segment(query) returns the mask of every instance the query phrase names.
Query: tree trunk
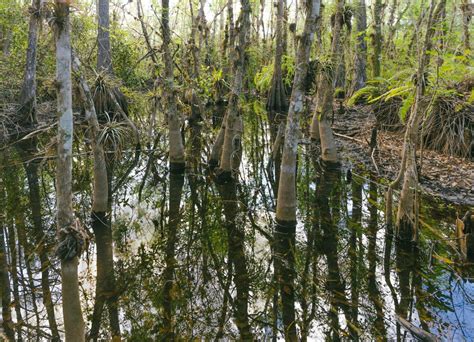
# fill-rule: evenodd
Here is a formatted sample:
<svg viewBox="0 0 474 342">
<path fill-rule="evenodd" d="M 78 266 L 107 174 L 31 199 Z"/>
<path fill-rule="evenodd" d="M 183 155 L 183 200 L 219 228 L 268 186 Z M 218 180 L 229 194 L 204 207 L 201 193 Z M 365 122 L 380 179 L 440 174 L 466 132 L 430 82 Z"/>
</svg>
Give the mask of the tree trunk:
<svg viewBox="0 0 474 342">
<path fill-rule="evenodd" d="M 462 40 L 465 52 L 470 50 L 470 38 L 469 27 L 471 19 L 472 14 L 471 11 L 472 5 L 471 5 L 469 0 L 462 0 L 461 6 L 462 14 L 462 25 L 463 29 L 462 34 Z"/>
<path fill-rule="evenodd" d="M 334 163 L 338 162 L 337 150 L 334 137 L 331 126 L 329 122 L 329 116 L 333 113 L 334 87 L 333 79 L 334 75 L 334 68 L 338 63 L 338 53 L 342 48 L 341 41 L 342 21 L 344 3 L 343 0 L 336 0 L 336 10 L 333 29 L 331 50 L 330 55 L 331 67 L 321 72 L 319 76 L 316 110 L 314 114 L 312 127 L 318 126 L 313 122 L 319 120 L 319 136 L 321 144 L 321 157 L 323 161 Z M 312 138 L 316 139 L 316 134 L 313 127 L 312 132 Z"/>
<path fill-rule="evenodd" d="M 12 320 L 11 305 L 12 307 L 11 298 L 11 294 L 10 279 L 8 271 L 8 267 L 6 253 L 6 247 L 4 230 L 3 225 L 0 228 L 0 283 L 2 311 L 2 325 L 3 331 L 8 339 L 8 341 L 15 341 L 14 324 Z M 0 189 L 2 197 L 4 197 L 3 189 Z"/>
<path fill-rule="evenodd" d="M 420 124 L 423 118 L 423 111 L 420 107 L 420 102 L 426 86 L 425 69 L 429 66 L 430 56 L 428 52 L 431 50 L 433 44 L 432 40 L 436 32 L 436 26 L 446 5 L 446 0 L 441 0 L 435 8 L 436 0 L 431 1 L 430 9 L 427 29 L 423 46 L 419 56 L 419 64 L 416 79 L 416 89 L 415 100 L 405 134 L 402 164 L 399 176 L 396 181 L 403 178 L 403 186 L 401 191 L 397 217 L 397 225 L 400 236 L 408 236 L 411 231 L 413 241 L 417 239 L 418 227 L 418 201 L 417 197 L 418 179 L 418 173 L 416 163 L 416 151 Z M 388 191 L 395 185 L 393 181 Z"/>
<path fill-rule="evenodd" d="M 36 110 L 36 85 L 37 49 L 39 28 L 41 23 L 41 12 L 42 0 L 32 0 L 32 4 L 30 8 L 30 14 L 28 38 L 28 45 L 26 57 L 26 64 L 23 85 L 21 90 L 19 104 L 20 102 L 20 114 L 24 123 L 37 123 Z"/>
<path fill-rule="evenodd" d="M 113 244 L 110 215 L 108 203 L 109 195 L 109 186 L 106 161 L 105 155 L 103 147 L 99 141 L 100 129 L 96 111 L 94 105 L 93 98 L 89 87 L 81 73 L 79 60 L 76 55 L 73 58 L 73 68 L 79 87 L 79 91 L 85 111 L 85 117 L 90 127 L 90 137 L 94 159 L 94 180 L 91 219 L 97 247 L 97 259 L 96 300 L 92 320 L 92 327 L 89 336 L 92 340 L 97 340 L 99 332 L 102 313 L 105 304 L 107 304 L 109 311 L 110 322 L 112 337 L 114 341 L 120 339 L 120 330 L 118 318 L 117 298 L 113 260 Z"/>
<path fill-rule="evenodd" d="M 223 203 L 225 219 L 225 225 L 227 233 L 229 262 L 233 265 L 233 274 L 231 276 L 234 282 L 236 288 L 235 311 L 235 319 L 240 335 L 240 340 L 245 341 L 254 341 L 249 319 L 248 313 L 250 282 L 246 258 L 245 257 L 245 227 L 239 219 L 239 210 L 237 194 L 237 182 L 233 179 L 217 186 Z"/>
<path fill-rule="evenodd" d="M 392 0 L 388 22 L 388 35 L 387 39 L 385 43 L 385 47 L 387 50 L 390 57 L 391 58 L 395 57 L 394 51 L 395 53 L 395 44 L 394 39 L 396 27 L 395 24 L 395 14 L 397 10 L 398 6 L 398 0 Z"/>
<path fill-rule="evenodd" d="M 353 87 L 352 91 L 354 92 L 364 87 L 366 83 L 367 79 L 366 71 L 367 61 L 367 50 L 366 35 L 367 25 L 366 4 L 365 0 L 359 0 L 356 10 L 356 33 L 357 39 L 355 56 L 354 69 L 354 76 Z"/>
<path fill-rule="evenodd" d="M 375 308 L 376 316 L 374 320 L 373 332 L 373 336 L 376 336 L 378 341 L 387 341 L 387 333 L 384 320 L 384 300 L 382 297 L 376 280 L 377 276 L 376 270 L 377 266 L 377 255 L 376 251 L 377 241 L 378 219 L 377 198 L 378 200 L 377 185 L 376 180 L 371 177 L 371 181 L 369 187 L 369 198 L 368 202 L 369 208 L 368 237 L 367 257 L 368 261 L 368 290 L 369 298 Z"/>
<path fill-rule="evenodd" d="M 285 122 L 288 109 L 288 104 L 285 86 L 283 82 L 282 69 L 281 65 L 286 43 L 284 41 L 286 36 L 283 34 L 285 10 L 283 0 L 279 0 L 278 3 L 276 32 L 276 47 L 272 81 L 272 85 L 268 95 L 266 107 L 268 114 L 270 129 L 271 144 L 274 148 L 272 152 L 273 153 L 274 171 L 275 176 L 273 185 L 275 197 L 278 195 L 278 186 L 280 170 L 281 156 L 281 148 L 282 144 L 279 142 L 277 143 L 278 132 L 280 129 L 280 124 Z"/>
<path fill-rule="evenodd" d="M 174 87 L 174 70 L 173 61 L 171 53 L 171 40 L 169 24 L 169 0 L 162 0 L 162 17 L 161 26 L 163 39 L 162 50 L 164 55 L 165 69 L 165 73 L 166 77 L 165 81 L 165 85 L 167 112 L 169 135 L 169 161 L 171 170 L 177 170 L 184 169 L 185 164 L 184 147 L 182 139 L 181 130 L 182 121 L 177 111 L 176 94 Z"/>
<path fill-rule="evenodd" d="M 294 246 L 296 222 L 296 208 L 297 204 L 296 193 L 296 165 L 299 130 L 299 117 L 303 109 L 305 89 L 305 83 L 316 24 L 320 11 L 321 2 L 317 0 L 307 1 L 307 11 L 304 28 L 298 47 L 295 73 L 286 126 L 280 177 L 279 182 L 276 218 L 277 222 L 275 230 L 275 271 L 281 294 L 283 309 L 283 321 L 286 340 L 297 341 L 294 301 Z"/>
<path fill-rule="evenodd" d="M 107 73 L 112 74 L 113 72 L 110 39 L 110 27 L 109 4 L 109 0 L 98 0 L 97 10 L 98 14 L 98 30 L 97 43 L 98 47 L 97 62 L 97 70 L 101 72 L 105 71 Z"/>
<path fill-rule="evenodd" d="M 19 262 L 19 258 L 17 246 L 17 242 L 15 229 L 13 225 L 13 220 L 9 218 L 8 229 L 8 244 L 10 255 L 10 265 L 9 265 L 12 283 L 13 285 L 13 305 L 15 312 L 17 322 L 15 327 L 16 333 L 16 339 L 14 340 L 19 342 L 23 341 L 22 328 L 24 323 L 21 305 L 20 292 L 20 282 L 19 275 L 22 270 L 19 271 L 17 267 Z"/>
<path fill-rule="evenodd" d="M 382 40 L 382 19 L 383 5 L 381 0 L 376 0 L 373 4 L 373 23 L 372 44 L 373 48 L 372 63 L 372 70 L 373 78 L 379 77 L 381 74 L 381 66 Z"/>
<path fill-rule="evenodd" d="M 110 331 L 113 338 L 120 340 L 120 331 L 118 309 L 117 305 L 118 297 L 115 281 L 113 253 L 113 243 L 110 212 L 112 204 L 112 194 L 113 160 L 107 161 L 102 146 L 98 141 L 99 131 L 98 115 L 102 115 L 105 108 L 95 107 L 89 88 L 81 74 L 79 60 L 74 58 L 73 65 L 80 88 L 80 95 L 85 109 L 86 119 L 91 129 L 90 133 L 94 158 L 94 188 L 91 218 L 96 244 L 97 267 L 96 294 L 91 329 L 88 337 L 95 341 L 98 337 L 104 305 L 107 305 L 109 313 Z M 109 0 L 98 0 L 97 8 L 98 18 L 98 30 L 97 41 L 98 45 L 97 58 L 97 71 L 113 76 L 113 67 L 110 38 L 110 23 Z M 117 96 L 123 96 L 119 89 L 116 88 L 112 90 L 107 89 L 108 93 L 106 96 L 113 105 L 107 102 L 107 106 L 112 105 L 114 114 L 121 111 L 123 116 L 126 110 L 124 105 L 118 103 Z"/>
<path fill-rule="evenodd" d="M 75 232 L 74 225 L 78 226 L 74 216 L 72 204 L 72 155 L 73 133 L 72 95 L 71 72 L 71 49 L 69 15 L 69 2 L 62 0 L 56 0 L 56 75 L 58 90 L 57 110 L 59 118 L 58 133 L 58 155 L 56 171 L 58 249 L 59 253 L 62 246 L 70 246 L 71 242 L 76 246 L 76 250 L 67 250 L 60 253 L 61 265 L 63 313 L 65 329 L 65 337 L 67 342 L 84 341 L 85 337 L 79 290 L 78 273 L 78 259 L 80 255 L 80 250 L 83 243 Z"/>
<path fill-rule="evenodd" d="M 28 194 L 33 225 L 33 230 L 34 240 L 37 246 L 36 252 L 40 260 L 41 268 L 41 284 L 43 304 L 46 309 L 48 321 L 51 332 L 51 337 L 52 341 L 60 341 L 60 340 L 51 293 L 49 272 L 50 264 L 50 260 L 47 253 L 47 249 L 45 245 L 46 241 L 46 236 L 44 232 L 41 198 L 38 172 L 39 162 L 35 160 L 30 161 L 35 154 L 37 142 L 35 137 L 22 142 L 19 145 L 19 152 L 24 162 L 23 164 L 27 178 L 29 191 Z"/>
<path fill-rule="evenodd" d="M 178 237 L 178 230 L 181 219 L 180 210 L 181 195 L 184 182 L 184 175 L 183 170 L 173 170 L 170 174 L 169 203 L 169 216 L 166 237 L 165 266 L 163 273 L 164 286 L 163 291 L 163 318 L 162 341 L 172 341 L 176 340 L 175 330 L 174 303 L 176 299 L 175 294 L 177 291 L 177 285 L 174 277 L 177 261 L 175 255 L 175 250 Z"/>
<path fill-rule="evenodd" d="M 220 173 L 224 180 L 232 177 L 232 171 L 238 171 L 240 164 L 240 157 L 242 152 L 241 137 L 243 130 L 243 122 L 239 107 L 240 97 L 242 94 L 245 72 L 246 52 L 249 41 L 248 36 L 250 32 L 250 17 L 251 9 L 249 0 L 241 0 L 241 11 L 238 22 L 240 23 L 238 34 L 238 43 L 236 47 L 232 49 L 232 59 L 234 67 L 233 73 L 234 78 L 228 106 L 225 118 L 225 130 L 219 167 L 220 167 Z"/>
</svg>

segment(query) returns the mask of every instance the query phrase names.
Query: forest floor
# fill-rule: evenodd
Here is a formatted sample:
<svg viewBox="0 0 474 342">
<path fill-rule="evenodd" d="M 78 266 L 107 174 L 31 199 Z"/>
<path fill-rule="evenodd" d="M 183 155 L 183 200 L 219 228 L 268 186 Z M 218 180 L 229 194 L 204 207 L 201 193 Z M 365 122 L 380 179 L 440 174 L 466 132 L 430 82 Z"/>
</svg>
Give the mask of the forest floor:
<svg viewBox="0 0 474 342">
<path fill-rule="evenodd" d="M 367 170 L 371 171 L 388 180 L 396 179 L 400 167 L 404 136 L 404 131 L 393 132 L 377 130 L 377 149 L 371 158 L 369 142 L 371 137 L 372 129 L 375 125 L 375 117 L 368 107 L 361 107 L 356 109 L 349 109 L 343 112 L 335 114 L 333 128 L 335 133 L 339 151 L 346 162 L 354 166 L 364 165 Z M 450 156 L 431 150 L 417 151 L 418 165 L 421 161 L 420 183 L 423 192 L 446 200 L 455 204 L 474 206 L 474 161 L 469 159 Z"/>
</svg>

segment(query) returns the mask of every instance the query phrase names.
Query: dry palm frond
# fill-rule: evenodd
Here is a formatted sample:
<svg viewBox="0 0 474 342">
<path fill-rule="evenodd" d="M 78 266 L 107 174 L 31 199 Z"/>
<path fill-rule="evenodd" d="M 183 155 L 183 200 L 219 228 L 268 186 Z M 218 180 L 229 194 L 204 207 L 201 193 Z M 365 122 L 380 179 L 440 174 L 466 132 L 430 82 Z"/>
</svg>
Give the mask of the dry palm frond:
<svg viewBox="0 0 474 342">
<path fill-rule="evenodd" d="M 374 113 L 379 127 L 384 130 L 391 131 L 397 131 L 402 129 L 403 125 L 400 119 L 400 109 L 402 106 L 403 102 L 402 98 L 398 97 L 394 97 L 386 101 L 384 100 L 379 102 L 374 105 Z"/>
<path fill-rule="evenodd" d="M 462 97 L 456 96 L 438 96 L 427 116 L 424 122 L 422 133 L 423 146 L 428 149 L 436 150 L 449 155 L 471 158 L 473 157 L 472 152 L 474 139 L 474 106 L 463 101 Z"/>
<path fill-rule="evenodd" d="M 103 113 L 109 113 L 110 118 L 114 119 L 116 110 L 116 107 L 114 101 L 110 96 L 113 95 L 125 113 L 128 114 L 128 108 L 126 100 L 123 94 L 119 89 L 119 84 L 114 78 L 107 74 L 108 73 L 103 72 L 98 74 L 95 83 L 95 87 L 93 93 L 94 103 L 99 120 L 103 122 L 105 118 Z"/>
</svg>

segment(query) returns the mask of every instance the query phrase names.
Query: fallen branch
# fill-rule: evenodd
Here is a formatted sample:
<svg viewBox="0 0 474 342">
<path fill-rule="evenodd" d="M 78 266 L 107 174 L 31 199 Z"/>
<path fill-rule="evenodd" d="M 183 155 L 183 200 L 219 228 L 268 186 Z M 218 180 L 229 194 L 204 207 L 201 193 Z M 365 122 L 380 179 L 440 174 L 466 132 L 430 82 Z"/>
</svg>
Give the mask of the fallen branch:
<svg viewBox="0 0 474 342">
<path fill-rule="evenodd" d="M 439 340 L 436 336 L 414 325 L 410 322 L 403 318 L 397 315 L 396 318 L 398 322 L 416 338 L 427 342 L 438 342 Z"/>
<path fill-rule="evenodd" d="M 363 141 L 352 137 L 350 136 L 344 135 L 339 133 L 333 132 L 334 135 L 340 137 L 350 140 L 357 142 L 361 144 L 365 144 L 366 142 Z"/>
</svg>

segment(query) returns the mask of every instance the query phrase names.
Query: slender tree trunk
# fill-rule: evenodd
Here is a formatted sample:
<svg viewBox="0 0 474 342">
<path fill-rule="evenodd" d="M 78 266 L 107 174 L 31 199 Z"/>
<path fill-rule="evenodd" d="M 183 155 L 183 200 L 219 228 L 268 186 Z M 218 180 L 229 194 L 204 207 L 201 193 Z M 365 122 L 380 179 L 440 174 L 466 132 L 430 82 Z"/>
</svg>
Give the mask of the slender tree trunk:
<svg viewBox="0 0 474 342">
<path fill-rule="evenodd" d="M 387 39 L 385 43 L 385 47 L 388 51 L 390 58 L 394 58 L 395 54 L 395 45 L 394 38 L 396 29 L 395 22 L 395 15 L 398 8 L 398 0 L 392 0 L 388 22 L 388 35 Z"/>
<path fill-rule="evenodd" d="M 81 74 L 79 60 L 75 57 L 73 65 L 80 88 L 80 95 L 85 108 L 86 118 L 91 129 L 90 133 L 94 158 L 94 188 L 91 218 L 96 244 L 96 261 L 97 265 L 96 292 L 91 329 L 88 336 L 96 342 L 100 330 L 102 314 L 106 304 L 109 312 L 110 331 L 113 338 L 120 340 L 120 332 L 118 308 L 118 295 L 115 282 L 112 229 L 110 215 L 112 204 L 112 191 L 111 187 L 114 167 L 113 157 L 107 161 L 102 146 L 98 141 L 99 130 L 98 117 L 105 108 L 99 107 L 94 107 L 89 88 Z M 97 58 L 97 71 L 113 76 L 113 67 L 110 38 L 110 23 L 109 0 L 98 0 L 97 6 L 98 20 L 98 28 L 97 41 L 98 45 Z M 112 90 L 107 89 L 108 93 L 106 97 L 113 105 L 107 102 L 106 106 L 112 106 L 114 113 L 122 111 L 124 113 L 127 109 L 120 107 L 122 103 L 118 104 L 117 96 L 122 96 L 121 91 L 117 88 Z"/>
<path fill-rule="evenodd" d="M 354 71 L 353 92 L 357 91 L 365 86 L 367 79 L 366 69 L 367 65 L 367 50 L 366 35 L 367 25 L 366 4 L 365 0 L 359 0 L 357 5 L 356 12 L 356 31 L 357 37 L 355 57 L 354 67 Z"/>
<path fill-rule="evenodd" d="M 98 46 L 97 65 L 97 70 L 112 74 L 113 70 L 110 40 L 110 27 L 109 4 L 109 0 L 98 0 L 97 13 L 98 11 L 98 31 L 97 42 Z"/>
<path fill-rule="evenodd" d="M 169 218 L 166 237 L 165 266 L 163 273 L 164 284 L 163 293 L 163 318 L 162 341 L 174 341 L 179 337 L 175 335 L 175 319 L 174 308 L 175 294 L 177 290 L 177 285 L 174 275 L 177 264 L 175 249 L 178 237 L 178 229 L 181 218 L 180 211 L 180 205 L 183 185 L 184 183 L 184 175 L 183 170 L 174 170 L 170 173 L 169 204 Z"/>
<path fill-rule="evenodd" d="M 80 254 L 80 246 L 82 242 L 75 233 L 74 226 L 78 224 L 75 219 L 72 204 L 72 155 L 73 133 L 72 94 L 71 69 L 71 49 L 69 15 L 69 2 L 62 0 L 56 0 L 56 75 L 58 90 L 57 110 L 59 118 L 58 133 L 58 155 L 56 172 L 58 248 L 61 261 L 62 288 L 63 313 L 65 329 L 65 337 L 67 342 L 82 342 L 85 338 L 84 324 L 79 293 L 78 270 L 78 261 Z M 61 250 L 65 246 L 69 247 L 72 243 L 78 248 L 74 250 Z"/>
<path fill-rule="evenodd" d="M 24 161 L 23 165 L 26 173 L 29 191 L 28 194 L 33 225 L 33 230 L 34 240 L 37 246 L 36 252 L 40 260 L 41 268 L 41 284 L 43 304 L 46 309 L 48 321 L 51 332 L 51 337 L 52 341 L 60 341 L 60 340 L 51 293 L 49 272 L 50 264 L 50 260 L 47 254 L 46 239 L 44 232 L 41 198 L 38 172 L 39 162 L 35 160 L 30 161 L 35 153 L 37 142 L 35 137 L 32 138 L 19 144 L 19 151 Z"/>
<path fill-rule="evenodd" d="M 308 69 L 311 48 L 314 38 L 316 23 L 320 13 L 321 1 L 313 0 L 306 3 L 306 16 L 304 30 L 301 36 L 298 48 L 295 73 L 286 126 L 285 137 L 279 183 L 276 215 L 275 244 L 275 271 L 281 294 L 283 309 L 283 321 L 286 340 L 297 341 L 294 301 L 294 253 L 295 231 L 297 219 L 296 214 L 297 201 L 296 196 L 296 165 L 299 130 L 299 117 L 303 109 L 305 89 L 305 81 Z"/>
<path fill-rule="evenodd" d="M 378 223 L 378 216 L 377 201 L 378 197 L 376 180 L 374 178 L 369 185 L 369 199 L 368 203 L 369 207 L 368 242 L 367 254 L 368 264 L 368 288 L 369 298 L 375 308 L 376 316 L 374 320 L 373 335 L 376 336 L 378 341 L 387 341 L 387 333 L 384 320 L 384 301 L 381 295 L 376 279 L 377 255 L 376 251 Z"/>
<path fill-rule="evenodd" d="M 403 179 L 403 185 L 400 197 L 397 218 L 397 224 L 400 235 L 405 236 L 411 231 L 413 240 L 416 240 L 418 231 L 418 201 L 417 197 L 418 179 L 418 174 L 416 162 L 416 151 L 420 124 L 423 117 L 423 110 L 420 104 L 426 86 L 425 71 L 429 65 L 430 57 L 428 51 L 430 51 L 433 44 L 432 40 L 436 32 L 436 26 L 446 5 L 446 0 L 442 0 L 436 5 L 436 0 L 432 0 L 431 2 L 427 29 L 423 46 L 419 56 L 419 63 L 416 80 L 416 89 L 415 100 L 405 134 L 402 164 L 399 176 L 396 181 L 391 184 L 388 192 L 401 179 Z"/>
<path fill-rule="evenodd" d="M 89 336 L 92 340 L 97 340 L 100 327 L 100 323 L 104 305 L 107 304 L 109 312 L 111 331 L 113 340 L 120 340 L 120 330 L 118 318 L 117 298 L 113 260 L 113 253 L 112 234 L 110 222 L 110 213 L 108 209 L 109 189 L 106 160 L 103 147 L 99 140 L 100 129 L 98 120 L 94 105 L 93 98 L 88 85 L 81 73 L 79 60 L 75 55 L 73 58 L 73 69 L 80 88 L 80 95 L 85 111 L 85 117 L 90 127 L 90 137 L 94 159 L 94 181 L 91 220 L 97 246 L 97 273 L 96 302 L 94 309 L 92 320 L 92 327 Z"/>
<path fill-rule="evenodd" d="M 225 220 L 225 225 L 227 232 L 229 257 L 229 261 L 233 266 L 233 274 L 231 276 L 234 282 L 237 291 L 235 302 L 235 319 L 240 335 L 241 341 L 253 341 L 253 336 L 249 320 L 248 312 L 250 283 L 246 258 L 245 257 L 245 231 L 244 226 L 239 218 L 239 210 L 237 194 L 237 184 L 235 180 L 231 179 L 230 181 L 223 184 L 218 185 L 219 191 L 223 201 Z"/>
<path fill-rule="evenodd" d="M 383 40 L 382 33 L 382 19 L 383 5 L 381 0 L 375 0 L 373 3 L 373 22 L 372 45 L 373 49 L 372 62 L 372 74 L 374 78 L 381 76 L 381 57 Z"/>
<path fill-rule="evenodd" d="M 357 238 L 361 235 L 362 225 L 362 187 L 361 180 L 357 179 L 352 181 L 352 200 L 353 206 L 352 211 L 352 215 L 350 219 L 351 234 L 350 235 L 348 255 L 350 260 L 351 294 L 351 319 L 353 323 L 358 325 L 358 321 L 360 302 L 359 295 L 360 297 L 361 279 L 362 281 L 359 262 L 359 256 L 362 252 L 360 249 L 358 254 Z"/>
<path fill-rule="evenodd" d="M 319 77 L 316 109 L 312 120 L 311 135 L 313 139 L 317 138 L 316 128 L 319 128 L 319 137 L 321 144 L 321 156 L 322 160 L 332 163 L 337 163 L 338 159 L 337 150 L 334 137 L 329 119 L 329 116 L 333 113 L 334 87 L 333 79 L 334 75 L 333 69 L 338 63 L 338 53 L 342 48 L 341 41 L 342 21 L 344 3 L 343 0 L 336 0 L 336 10 L 333 29 L 331 50 L 330 55 L 330 59 L 332 67 L 327 70 L 320 72 Z"/>
<path fill-rule="evenodd" d="M 286 90 L 283 81 L 282 68 L 281 64 L 285 46 L 286 44 L 284 40 L 286 36 L 283 34 L 285 10 L 283 0 L 279 0 L 278 3 L 276 34 L 276 47 L 272 81 L 272 85 L 268 95 L 266 107 L 268 114 L 270 129 L 270 138 L 271 138 L 275 177 L 274 178 L 274 193 L 276 198 L 278 191 L 278 185 L 280 172 L 282 139 L 276 139 L 283 134 L 278 135 L 279 131 L 284 132 L 284 123 L 286 120 L 286 116 L 288 109 L 288 104 Z M 280 129 L 282 123 L 283 127 Z"/>
<path fill-rule="evenodd" d="M 26 64 L 23 84 L 20 96 L 20 113 L 25 123 L 37 123 L 36 110 L 36 73 L 37 59 L 36 57 L 37 53 L 38 35 L 41 22 L 41 10 L 42 0 L 32 0 L 32 4 L 30 8 L 30 14 L 28 38 L 28 45 L 26 57 Z"/>
<path fill-rule="evenodd" d="M 165 85 L 167 112 L 169 135 L 169 161 L 171 170 L 175 170 L 184 169 L 185 164 L 184 147 L 181 132 L 182 121 L 177 109 L 176 96 L 176 92 L 174 88 L 174 67 L 171 52 L 171 40 L 169 24 L 169 0 L 162 0 L 162 17 L 161 26 L 163 39 L 162 48 L 164 54 L 165 68 L 165 73 L 166 77 L 165 81 Z"/>
<path fill-rule="evenodd" d="M 239 106 L 240 100 L 243 90 L 246 65 L 246 52 L 249 41 L 248 36 L 250 33 L 250 19 L 251 9 L 249 0 L 241 0 L 241 10 L 238 22 L 240 23 L 238 34 L 238 43 L 236 47 L 232 49 L 232 57 L 234 68 L 233 72 L 234 78 L 228 106 L 225 117 L 225 130 L 219 167 L 221 176 L 225 179 L 232 177 L 232 171 L 238 171 L 240 164 L 242 150 L 241 141 L 241 137 L 243 130 L 243 122 Z"/>
<path fill-rule="evenodd" d="M 15 341 L 14 322 L 13 324 L 11 308 L 12 306 L 11 299 L 11 292 L 10 279 L 8 271 L 8 267 L 6 253 L 6 246 L 4 230 L 3 224 L 0 228 L 0 281 L 2 312 L 2 325 L 3 331 L 8 339 L 8 341 Z M 4 197 L 3 189 L 0 189 L 2 197 Z"/>
<path fill-rule="evenodd" d="M 23 342 L 22 329 L 23 324 L 24 326 L 23 316 L 21 308 L 20 289 L 20 283 L 19 274 L 21 274 L 21 266 L 20 268 L 20 273 L 18 269 L 19 263 L 19 253 L 18 251 L 16 233 L 14 225 L 13 218 L 9 217 L 12 213 L 12 208 L 10 208 L 7 218 L 8 230 L 8 242 L 10 261 L 10 270 L 11 278 L 13 286 L 12 290 L 13 294 L 13 306 L 15 310 L 16 318 L 17 322 L 16 327 L 16 333 L 17 337 L 15 341 Z M 12 193 L 7 191 L 7 200 L 12 206 Z"/>
<path fill-rule="evenodd" d="M 469 27 L 471 20 L 472 14 L 471 9 L 473 5 L 471 5 L 469 0 L 462 0 L 461 6 L 462 14 L 462 25 L 463 29 L 462 34 L 462 40 L 465 52 L 470 50 L 470 36 Z"/>
</svg>

